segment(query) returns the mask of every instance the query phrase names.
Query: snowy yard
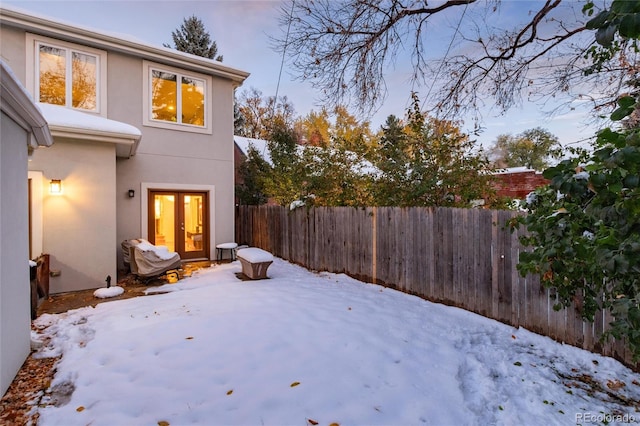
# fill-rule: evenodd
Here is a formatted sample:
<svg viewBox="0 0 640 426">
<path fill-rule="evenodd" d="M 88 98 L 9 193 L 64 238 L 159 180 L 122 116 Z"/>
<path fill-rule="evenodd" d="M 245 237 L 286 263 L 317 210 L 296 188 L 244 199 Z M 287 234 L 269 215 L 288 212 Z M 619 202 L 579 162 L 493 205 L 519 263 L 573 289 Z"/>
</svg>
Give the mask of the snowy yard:
<svg viewBox="0 0 640 426">
<path fill-rule="evenodd" d="M 640 414 L 634 408 L 640 398 L 640 377 L 615 360 L 556 343 L 549 339 L 456 308 L 435 304 L 378 285 L 364 284 L 343 275 L 314 273 L 276 258 L 268 273 L 269 280 L 241 281 L 234 276 L 241 269 L 238 261 L 199 271 L 193 277 L 150 290 L 169 293 L 100 304 L 58 315 L 43 315 L 35 321 L 41 332 L 33 337 L 47 343 L 37 356 L 63 355 L 52 385 L 56 390 L 44 398 L 59 405 L 40 408 L 40 425 L 332 425 L 519 425 L 538 424 L 553 425 L 640 422 Z"/>
</svg>

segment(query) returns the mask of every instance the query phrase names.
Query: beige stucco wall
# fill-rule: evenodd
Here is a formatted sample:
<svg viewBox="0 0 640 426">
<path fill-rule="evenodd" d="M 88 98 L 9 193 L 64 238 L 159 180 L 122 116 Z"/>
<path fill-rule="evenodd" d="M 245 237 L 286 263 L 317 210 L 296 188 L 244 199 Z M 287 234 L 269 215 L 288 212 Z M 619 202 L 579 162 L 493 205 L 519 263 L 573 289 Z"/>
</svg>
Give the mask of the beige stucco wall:
<svg viewBox="0 0 640 426">
<path fill-rule="evenodd" d="M 30 352 L 30 297 L 28 255 L 27 174 L 26 168 L 28 136 L 27 132 L 2 113 L 0 120 L 0 197 L 0 257 L 0 396 L 4 394 L 19 369 Z"/>
<path fill-rule="evenodd" d="M 106 276 L 111 275 L 115 283 L 121 240 L 147 235 L 143 228 L 146 206 L 142 204 L 141 190 L 146 182 L 164 183 L 166 188 L 210 188 L 210 207 L 213 220 L 210 237 L 211 257 L 217 243 L 234 240 L 233 110 L 234 83 L 226 78 L 210 77 L 208 88 L 210 133 L 206 134 L 144 126 L 144 62 L 142 58 L 126 53 L 107 51 L 107 62 L 107 118 L 133 125 L 142 131 L 142 138 L 136 155 L 130 159 L 116 158 L 114 146 L 109 143 L 56 143 L 54 147 L 34 156 L 29 169 L 43 172 L 44 197 L 43 204 L 43 251 L 51 255 L 52 269 L 61 271 L 61 275 L 50 279 L 52 293 L 102 286 Z M 24 84 L 27 79 L 26 60 L 26 36 L 24 31 L 5 26 L 0 26 L 0 50 L 4 59 L 11 64 L 17 76 Z M 48 196 L 48 183 L 51 178 L 62 178 L 66 194 L 60 197 Z M 127 196 L 129 188 L 137 191 L 133 200 Z M 186 69 L 186 74 L 201 75 L 198 71 Z M 86 180 L 80 177 L 83 173 L 87 174 Z"/>
<path fill-rule="evenodd" d="M 108 115 L 110 119 L 126 122 L 142 130 L 142 138 L 135 156 L 129 159 L 117 158 L 117 241 L 147 235 L 146 222 L 147 206 L 142 193 L 145 183 L 164 183 L 163 189 L 190 188 L 199 189 L 203 186 L 212 187 L 210 203 L 214 220 L 210 236 L 212 257 L 216 243 L 234 240 L 233 100 L 234 87 L 230 81 L 214 78 L 208 92 L 212 121 L 211 134 L 192 133 L 145 126 L 143 122 L 144 109 L 142 87 L 144 69 L 142 60 L 110 52 L 108 68 L 109 84 L 109 100 Z M 131 200 L 126 193 L 130 188 L 136 190 L 136 196 Z"/>
<path fill-rule="evenodd" d="M 114 284 L 117 280 L 116 237 L 114 231 L 116 227 L 115 156 L 115 145 L 106 143 L 83 141 L 73 141 L 56 139 L 53 146 L 37 150 L 29 163 L 29 170 L 42 172 L 44 189 L 42 202 L 43 220 L 43 251 L 51 256 L 51 270 L 60 271 L 60 276 L 50 278 L 50 293 L 65 292 L 104 286 L 106 277 L 110 275 Z M 59 195 L 50 195 L 48 182 L 52 179 L 62 179 L 63 193 Z"/>
<path fill-rule="evenodd" d="M 24 85 L 25 79 L 26 60 L 25 59 L 26 43 L 25 32 L 4 26 L 0 26 L 0 51 L 3 59 L 10 67 L 13 72 Z"/>
</svg>

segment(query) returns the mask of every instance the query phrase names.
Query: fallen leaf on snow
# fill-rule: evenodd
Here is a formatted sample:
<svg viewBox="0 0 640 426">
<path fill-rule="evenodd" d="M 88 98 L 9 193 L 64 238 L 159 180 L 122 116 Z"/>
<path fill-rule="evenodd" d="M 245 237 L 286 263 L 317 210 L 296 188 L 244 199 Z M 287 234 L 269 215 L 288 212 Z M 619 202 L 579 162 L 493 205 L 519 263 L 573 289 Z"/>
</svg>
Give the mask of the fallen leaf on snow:
<svg viewBox="0 0 640 426">
<path fill-rule="evenodd" d="M 626 386 L 625 383 L 619 380 L 615 379 L 616 380 L 608 380 L 607 382 L 607 386 L 609 389 L 616 390 L 620 389 Z"/>
<path fill-rule="evenodd" d="M 307 419 L 307 422 L 310 424 L 316 426 L 314 425 L 318 425 L 318 422 L 312 419 Z"/>
<path fill-rule="evenodd" d="M 75 409 L 77 410 L 75 411 L 80 412 L 84 411 L 85 407 L 84 406 L 80 406 Z"/>
<path fill-rule="evenodd" d="M 301 382 L 296 382 L 298 381 L 291 383 L 290 387 L 295 387 L 301 384 L 299 383 Z"/>
</svg>

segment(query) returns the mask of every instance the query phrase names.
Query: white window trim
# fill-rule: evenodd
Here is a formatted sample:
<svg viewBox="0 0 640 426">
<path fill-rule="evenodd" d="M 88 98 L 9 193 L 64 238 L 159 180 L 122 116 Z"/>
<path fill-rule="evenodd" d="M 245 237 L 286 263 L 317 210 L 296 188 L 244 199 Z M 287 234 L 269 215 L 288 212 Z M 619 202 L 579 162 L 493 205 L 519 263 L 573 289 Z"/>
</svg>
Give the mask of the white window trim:
<svg viewBox="0 0 640 426">
<path fill-rule="evenodd" d="M 55 47 L 71 50 L 96 56 L 98 62 L 97 67 L 97 88 L 96 111 L 73 108 L 79 111 L 97 114 L 107 118 L 107 52 L 105 51 L 81 45 L 74 44 L 30 33 L 26 33 L 27 46 L 26 63 L 27 68 L 26 85 L 33 95 L 36 102 L 39 99 L 37 90 L 39 74 L 38 58 L 39 50 L 37 47 L 39 43 Z"/>
<path fill-rule="evenodd" d="M 212 78 L 209 76 L 159 64 L 148 61 L 143 61 L 143 125 L 146 126 L 187 132 L 207 134 L 212 134 L 210 111 L 212 111 Z M 179 77 L 193 78 L 204 82 L 205 110 L 204 114 L 205 122 L 205 126 L 194 126 L 194 125 L 157 120 L 151 118 L 152 107 L 151 96 L 151 85 L 152 79 L 151 74 L 153 70 L 161 71 L 175 74 Z M 178 79 L 178 85 L 182 83 Z"/>
<path fill-rule="evenodd" d="M 209 254 L 209 259 L 215 259 L 214 255 L 215 241 L 215 185 L 197 185 L 169 183 L 142 182 L 140 190 L 141 216 L 141 238 L 149 240 L 148 231 L 148 208 L 149 204 L 148 199 L 149 190 L 183 191 L 187 192 L 192 191 L 208 192 L 209 226 L 210 249 Z"/>
</svg>

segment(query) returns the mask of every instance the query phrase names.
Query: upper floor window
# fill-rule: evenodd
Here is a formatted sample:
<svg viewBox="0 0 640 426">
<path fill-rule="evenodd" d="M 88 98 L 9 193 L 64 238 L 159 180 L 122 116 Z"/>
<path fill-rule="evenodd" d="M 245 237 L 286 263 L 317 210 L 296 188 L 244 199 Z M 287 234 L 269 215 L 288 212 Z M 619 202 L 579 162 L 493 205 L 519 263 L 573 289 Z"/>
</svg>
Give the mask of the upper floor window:
<svg viewBox="0 0 640 426">
<path fill-rule="evenodd" d="M 209 102 L 207 88 L 209 78 L 186 73 L 176 69 L 160 67 L 146 62 L 146 73 L 148 81 L 145 85 L 148 91 L 147 96 L 148 112 L 145 118 L 145 124 L 158 127 L 173 128 L 180 125 L 183 130 L 189 129 L 198 132 L 208 131 L 207 106 Z"/>
<path fill-rule="evenodd" d="M 34 49 L 34 54 L 29 56 L 34 58 L 34 83 L 36 101 L 99 113 L 104 105 L 103 93 L 104 77 L 106 66 L 106 53 L 92 48 L 74 45 L 56 40 L 29 35 Z"/>
<path fill-rule="evenodd" d="M 205 96 L 205 84 L 203 80 L 189 77 L 179 74 L 158 70 L 152 70 L 152 90 L 151 95 L 152 115 L 152 119 L 190 125 L 200 126 L 204 126 L 205 122 L 205 104 L 204 100 Z"/>
</svg>

